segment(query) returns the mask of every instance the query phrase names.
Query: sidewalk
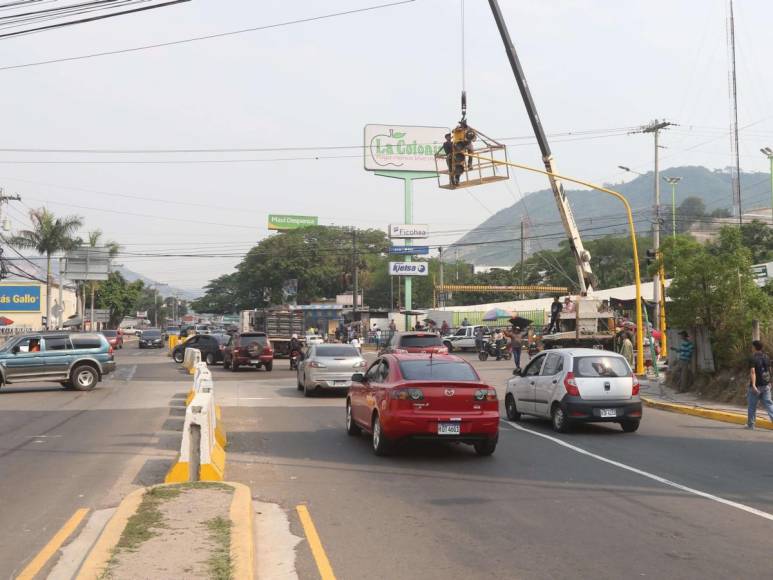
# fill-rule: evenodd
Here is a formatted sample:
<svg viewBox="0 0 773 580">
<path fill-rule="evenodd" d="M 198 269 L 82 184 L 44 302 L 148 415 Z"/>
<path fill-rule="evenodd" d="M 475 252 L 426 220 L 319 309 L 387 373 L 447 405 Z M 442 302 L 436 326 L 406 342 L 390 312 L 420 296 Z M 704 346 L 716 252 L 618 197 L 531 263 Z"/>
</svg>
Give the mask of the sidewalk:
<svg viewBox="0 0 773 580">
<path fill-rule="evenodd" d="M 747 408 L 743 406 L 702 399 L 695 392 L 679 393 L 665 384 L 665 373 L 661 372 L 661 376 L 657 378 L 643 378 L 640 382 L 640 392 L 642 399 L 646 406 L 668 411 L 698 416 L 710 419 L 742 425 L 746 425 L 747 419 Z M 773 429 L 773 425 L 763 409 L 758 408 L 756 428 Z"/>
</svg>

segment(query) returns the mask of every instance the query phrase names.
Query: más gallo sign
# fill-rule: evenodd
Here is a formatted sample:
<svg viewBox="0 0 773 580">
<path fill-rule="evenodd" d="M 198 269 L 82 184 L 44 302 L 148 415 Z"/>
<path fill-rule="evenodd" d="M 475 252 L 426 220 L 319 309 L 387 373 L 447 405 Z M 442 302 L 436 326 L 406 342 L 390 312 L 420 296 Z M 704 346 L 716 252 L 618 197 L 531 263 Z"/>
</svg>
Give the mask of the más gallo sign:
<svg viewBox="0 0 773 580">
<path fill-rule="evenodd" d="M 0 285 L 0 312 L 39 312 L 41 309 L 41 289 L 39 285 Z"/>
<path fill-rule="evenodd" d="M 389 262 L 389 274 L 395 276 L 427 276 L 429 272 L 428 264 L 425 262 Z"/>
<path fill-rule="evenodd" d="M 441 148 L 444 141 L 444 135 L 449 132 L 448 128 L 436 127 L 383 125 L 371 124 L 364 127 L 364 168 L 369 171 L 381 171 L 386 170 L 424 172 L 436 172 L 436 168 L 434 156 Z"/>
</svg>

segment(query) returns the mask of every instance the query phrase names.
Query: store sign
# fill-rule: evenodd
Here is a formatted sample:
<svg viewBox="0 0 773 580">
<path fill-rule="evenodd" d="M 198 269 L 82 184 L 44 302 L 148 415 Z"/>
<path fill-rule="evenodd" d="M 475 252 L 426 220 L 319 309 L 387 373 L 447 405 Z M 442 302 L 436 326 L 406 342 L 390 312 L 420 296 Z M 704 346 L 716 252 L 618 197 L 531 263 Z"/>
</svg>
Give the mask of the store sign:
<svg viewBox="0 0 773 580">
<path fill-rule="evenodd" d="M 451 131 L 445 127 L 405 126 L 370 124 L 364 127 L 364 169 L 370 171 L 388 171 L 437 172 L 435 154 L 442 148 L 445 134 Z"/>
<path fill-rule="evenodd" d="M 408 239 L 425 238 L 429 237 L 429 229 L 427 224 L 390 224 L 389 229 L 389 237 L 395 239 Z"/>
<path fill-rule="evenodd" d="M 389 254 L 400 255 L 425 255 L 429 254 L 429 246 L 390 246 L 389 250 Z"/>
<path fill-rule="evenodd" d="M 147 311 L 137 311 L 136 314 L 136 318 L 142 319 L 146 319 L 148 318 Z"/>
<path fill-rule="evenodd" d="M 761 287 L 765 286 L 770 279 L 773 278 L 773 261 L 765 264 L 753 265 L 751 269 L 752 276 L 756 284 Z"/>
<path fill-rule="evenodd" d="M 427 276 L 429 272 L 428 264 L 425 262 L 389 262 L 389 274 L 393 276 Z"/>
<path fill-rule="evenodd" d="M 305 227 L 318 225 L 318 218 L 317 216 L 281 215 L 271 214 L 268 217 L 268 229 L 271 230 L 280 230 L 278 231 L 299 229 Z"/>
<path fill-rule="evenodd" d="M 41 312 L 41 287 L 38 285 L 0 285 L 0 312 Z"/>
</svg>

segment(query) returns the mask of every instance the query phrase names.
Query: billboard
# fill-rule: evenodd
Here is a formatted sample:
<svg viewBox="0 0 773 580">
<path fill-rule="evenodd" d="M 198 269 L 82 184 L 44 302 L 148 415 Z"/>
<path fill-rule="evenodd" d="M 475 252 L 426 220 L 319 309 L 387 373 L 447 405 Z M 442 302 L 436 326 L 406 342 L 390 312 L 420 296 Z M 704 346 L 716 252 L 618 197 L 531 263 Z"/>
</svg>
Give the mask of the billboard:
<svg viewBox="0 0 773 580">
<path fill-rule="evenodd" d="M 368 171 L 390 170 L 399 171 L 428 172 L 436 172 L 435 153 L 440 150 L 445 139 L 444 135 L 451 131 L 446 127 L 434 127 L 369 124 L 364 127 L 364 168 Z"/>
<path fill-rule="evenodd" d="M 429 246 L 390 246 L 389 250 L 389 254 L 400 255 L 425 255 L 429 254 Z"/>
<path fill-rule="evenodd" d="M 318 225 L 318 217 L 314 216 L 284 215 L 269 214 L 268 219 L 268 230 L 292 230 L 310 226 L 314 226 Z"/>
<path fill-rule="evenodd" d="M 41 312 L 41 285 L 15 284 L 2 284 L 0 287 L 0 312 Z"/>
<path fill-rule="evenodd" d="M 107 280 L 110 270 L 110 249 L 103 247 L 83 247 L 68 252 L 65 256 L 65 263 L 64 276 L 71 280 Z"/>
<path fill-rule="evenodd" d="M 427 276 L 429 272 L 428 264 L 425 262 L 389 262 L 389 274 L 393 276 Z"/>
<path fill-rule="evenodd" d="M 389 237 L 395 239 L 425 238 L 429 237 L 429 229 L 427 224 L 389 224 Z"/>
</svg>

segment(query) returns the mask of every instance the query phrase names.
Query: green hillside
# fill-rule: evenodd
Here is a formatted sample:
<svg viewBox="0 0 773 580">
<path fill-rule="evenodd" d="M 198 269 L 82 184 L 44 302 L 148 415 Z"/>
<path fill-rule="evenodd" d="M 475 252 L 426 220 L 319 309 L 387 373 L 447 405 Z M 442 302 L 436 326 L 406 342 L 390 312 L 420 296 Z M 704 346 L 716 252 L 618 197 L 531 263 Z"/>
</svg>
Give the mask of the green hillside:
<svg viewBox="0 0 773 580">
<path fill-rule="evenodd" d="M 565 238 L 558 211 L 551 190 L 545 189 L 525 195 L 523 200 L 496 213 L 457 241 L 445 255 L 456 257 L 457 247 L 459 259 L 479 265 L 512 266 L 520 257 L 520 223 L 522 217 L 529 217 L 533 225 L 528 235 L 527 250 L 532 253 L 541 249 L 553 249 Z M 627 230 L 622 204 L 605 193 L 586 190 L 567 189 L 567 195 L 584 239 L 592 239 L 622 232 Z M 708 212 L 716 209 L 732 208 L 730 173 L 720 170 L 711 170 L 699 166 L 672 167 L 661 172 L 661 176 L 682 176 L 677 191 L 677 207 L 688 196 L 702 197 Z M 653 171 L 628 182 L 604 185 L 625 195 L 634 211 L 637 231 L 643 233 L 651 229 L 651 210 L 653 203 Z M 742 201 L 744 211 L 757 207 L 770 207 L 770 176 L 766 173 L 741 173 Z M 671 188 L 664 181 L 661 185 L 661 201 L 666 221 L 670 224 Z"/>
</svg>

